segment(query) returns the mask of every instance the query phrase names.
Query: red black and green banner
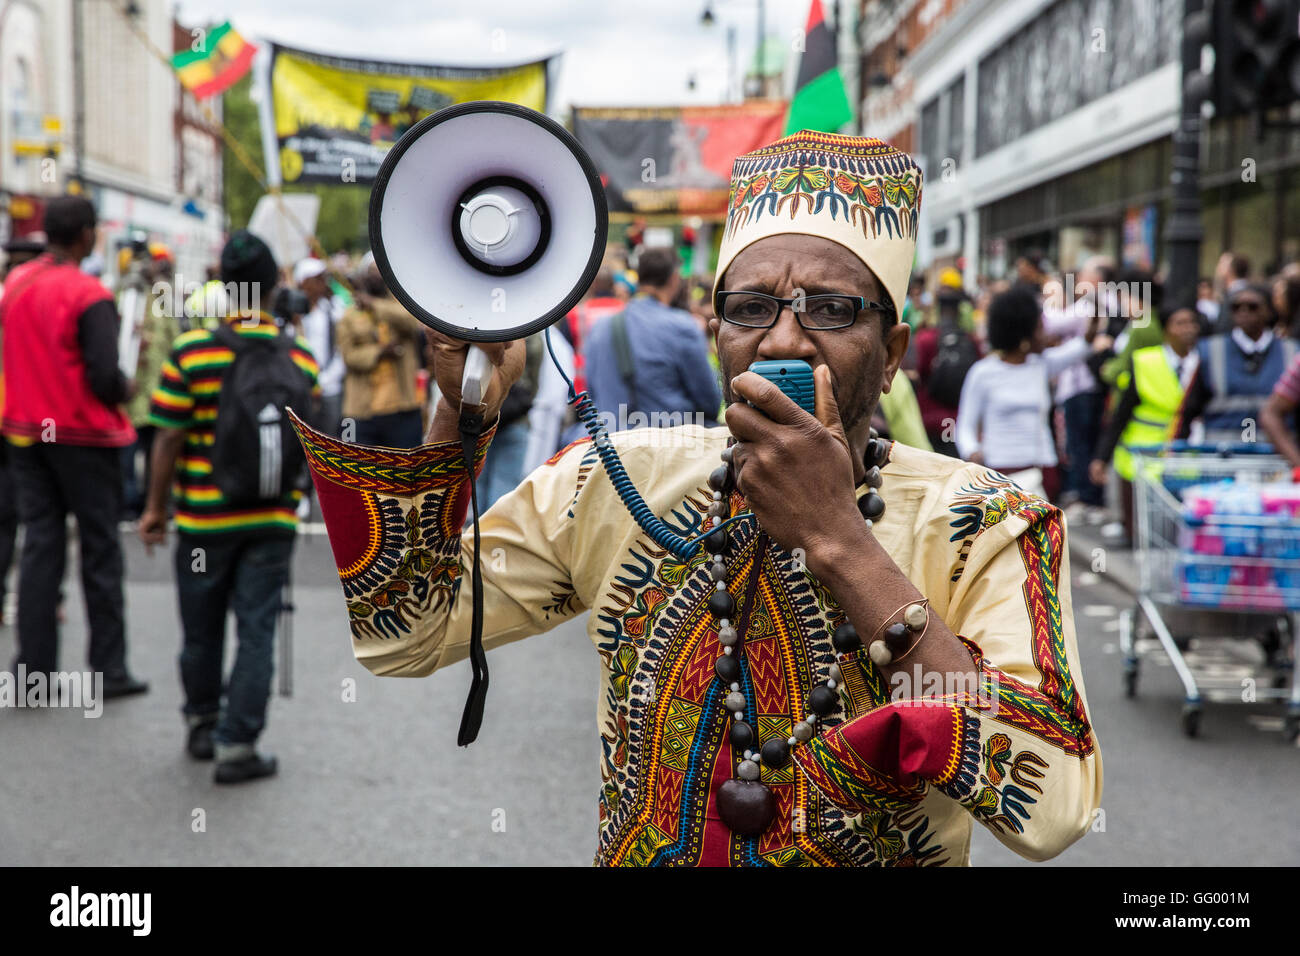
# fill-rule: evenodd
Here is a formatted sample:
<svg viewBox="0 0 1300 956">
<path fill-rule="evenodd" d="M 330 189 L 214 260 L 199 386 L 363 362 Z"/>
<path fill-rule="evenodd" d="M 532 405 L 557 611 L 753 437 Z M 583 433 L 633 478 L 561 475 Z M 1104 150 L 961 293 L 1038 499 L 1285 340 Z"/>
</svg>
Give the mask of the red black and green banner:
<svg viewBox="0 0 1300 956">
<path fill-rule="evenodd" d="M 804 47 L 784 131 L 787 135 L 804 129 L 833 133 L 852 120 L 853 115 L 838 66 L 835 35 L 825 22 L 821 0 L 812 0 L 805 30 Z"/>
<path fill-rule="evenodd" d="M 741 104 L 701 107 L 623 108 L 573 108 L 573 133 L 592 157 L 605 186 L 611 216 L 649 214 L 694 215 L 719 221 L 725 214 L 734 158 L 779 139 L 786 108 L 784 101 L 753 100 Z"/>
<path fill-rule="evenodd" d="M 199 100 L 221 93 L 240 79 L 250 68 L 257 48 L 249 43 L 226 22 L 212 29 L 199 39 L 194 48 L 173 55 L 172 63 L 180 81 Z"/>
</svg>

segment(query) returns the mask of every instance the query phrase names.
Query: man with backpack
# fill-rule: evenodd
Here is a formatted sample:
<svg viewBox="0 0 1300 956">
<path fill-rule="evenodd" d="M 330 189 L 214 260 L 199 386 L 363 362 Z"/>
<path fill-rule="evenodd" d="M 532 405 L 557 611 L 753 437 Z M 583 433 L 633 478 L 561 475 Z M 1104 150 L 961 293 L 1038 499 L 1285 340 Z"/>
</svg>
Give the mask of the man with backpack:
<svg viewBox="0 0 1300 956">
<path fill-rule="evenodd" d="M 935 324 L 928 323 L 918 330 L 914 340 L 918 386 L 915 390 L 923 424 L 934 451 L 957 458 L 955 442 L 955 425 L 962 386 L 968 371 L 981 356 L 974 338 L 961 327 L 961 307 L 965 299 L 960 274 L 951 268 L 942 273 L 936 299 L 938 316 Z"/>
<path fill-rule="evenodd" d="M 254 307 L 224 315 L 214 330 L 195 329 L 178 337 L 152 398 L 150 420 L 158 427 L 148 499 L 138 530 L 147 550 L 165 541 L 167 487 L 175 476 L 177 544 L 175 559 L 183 638 L 180 661 L 189 754 L 197 759 L 216 759 L 215 782 L 238 783 L 276 773 L 276 758 L 259 754 L 255 745 L 264 726 L 271 687 L 275 627 L 289 573 L 305 459 L 287 418 L 287 408 L 316 417 L 318 367 L 305 340 L 284 334 L 268 313 Z M 238 284 L 237 302 L 270 303 L 278 274 L 268 246 L 250 232 L 235 232 L 221 255 L 221 282 Z M 228 609 L 236 614 L 238 650 L 222 700 L 224 636 Z"/>
</svg>

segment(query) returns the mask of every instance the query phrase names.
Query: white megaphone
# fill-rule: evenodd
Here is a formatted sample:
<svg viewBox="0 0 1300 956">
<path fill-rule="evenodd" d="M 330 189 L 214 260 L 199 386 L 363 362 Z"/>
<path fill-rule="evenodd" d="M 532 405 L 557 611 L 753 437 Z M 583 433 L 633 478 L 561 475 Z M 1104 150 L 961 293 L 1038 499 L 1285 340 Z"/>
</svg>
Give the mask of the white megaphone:
<svg viewBox="0 0 1300 956">
<path fill-rule="evenodd" d="M 592 160 L 569 132 L 546 116 L 516 104 L 480 100 L 451 106 L 419 121 L 396 142 L 383 161 L 371 194 L 369 231 L 376 264 L 392 293 L 412 314 L 429 327 L 464 341 L 495 342 L 523 338 L 562 319 L 591 285 L 604 253 L 608 228 L 605 193 Z M 481 406 L 493 369 L 485 352 L 469 348 L 462 386 L 462 406 Z"/>
</svg>

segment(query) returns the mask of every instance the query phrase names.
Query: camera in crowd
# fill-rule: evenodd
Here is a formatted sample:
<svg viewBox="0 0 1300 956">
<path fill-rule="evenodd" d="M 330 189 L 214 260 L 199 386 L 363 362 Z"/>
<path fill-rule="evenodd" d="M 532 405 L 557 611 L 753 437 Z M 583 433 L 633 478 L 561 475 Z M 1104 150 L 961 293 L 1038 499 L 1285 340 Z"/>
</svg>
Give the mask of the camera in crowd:
<svg viewBox="0 0 1300 956">
<path fill-rule="evenodd" d="M 282 323 L 289 323 L 309 312 L 311 307 L 305 293 L 299 289 L 288 286 L 280 286 L 274 293 L 272 305 L 272 315 Z"/>
</svg>

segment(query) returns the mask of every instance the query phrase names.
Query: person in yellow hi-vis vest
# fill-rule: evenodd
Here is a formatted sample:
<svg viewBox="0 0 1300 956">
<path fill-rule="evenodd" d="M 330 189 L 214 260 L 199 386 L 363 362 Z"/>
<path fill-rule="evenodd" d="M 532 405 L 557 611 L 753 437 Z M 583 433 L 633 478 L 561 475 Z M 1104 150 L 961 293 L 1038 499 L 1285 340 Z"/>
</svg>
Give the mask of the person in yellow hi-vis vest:
<svg viewBox="0 0 1300 956">
<path fill-rule="evenodd" d="M 1197 312 L 1189 307 L 1175 309 L 1166 319 L 1163 311 L 1159 315 L 1164 331 L 1164 344 L 1138 349 L 1132 353 L 1130 364 L 1121 371 L 1117 379 L 1119 398 L 1109 417 L 1090 466 L 1090 478 L 1098 485 L 1105 485 L 1107 464 L 1112 458 L 1122 486 L 1121 503 L 1126 534 L 1131 542 L 1133 531 L 1133 501 L 1132 482 L 1136 471 L 1132 449 L 1164 444 L 1174 436 L 1185 391 L 1195 372 L 1198 362 L 1196 347 L 1200 326 Z"/>
</svg>

